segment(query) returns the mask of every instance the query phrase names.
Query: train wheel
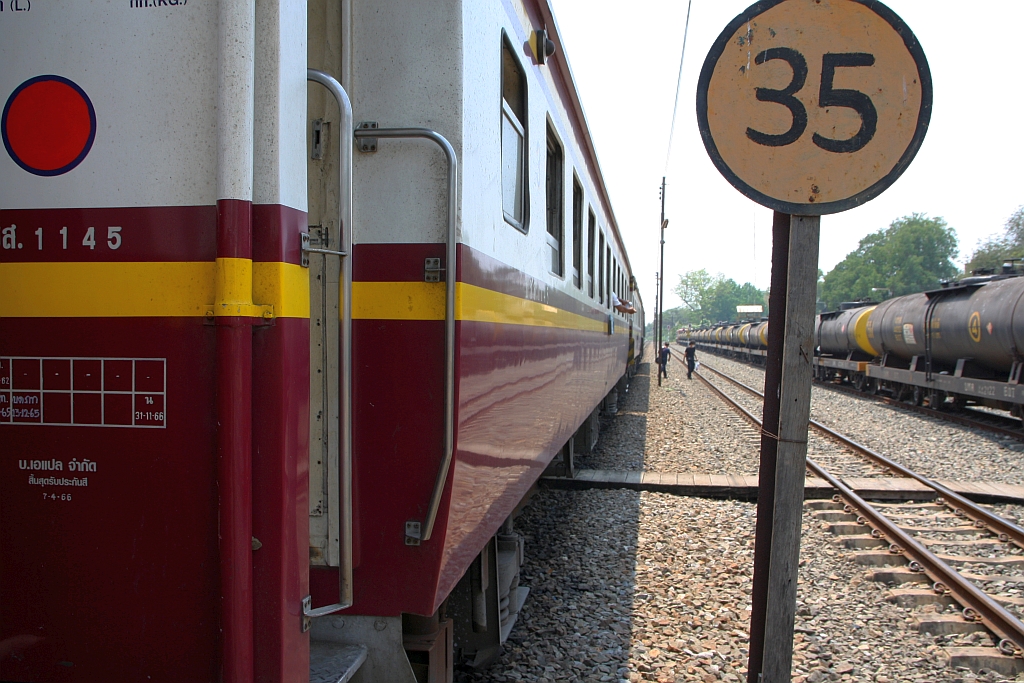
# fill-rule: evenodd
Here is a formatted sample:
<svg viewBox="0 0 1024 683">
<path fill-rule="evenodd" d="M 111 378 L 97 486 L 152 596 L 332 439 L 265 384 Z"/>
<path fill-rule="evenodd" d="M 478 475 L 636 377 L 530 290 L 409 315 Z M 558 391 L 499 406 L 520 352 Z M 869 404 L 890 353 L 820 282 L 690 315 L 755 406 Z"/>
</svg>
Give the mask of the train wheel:
<svg viewBox="0 0 1024 683">
<path fill-rule="evenodd" d="M 853 376 L 852 383 L 855 389 L 859 391 L 864 391 L 866 384 L 866 378 L 863 374 L 859 373 L 855 373 Z"/>
<path fill-rule="evenodd" d="M 865 380 L 865 389 L 869 394 L 874 395 L 878 395 L 880 388 L 880 384 L 878 380 L 874 378 L 867 377 Z"/>
<path fill-rule="evenodd" d="M 925 395 L 925 391 L 922 387 L 914 386 L 912 390 L 911 399 L 911 403 L 917 406 L 921 406 L 923 403 Z"/>
</svg>

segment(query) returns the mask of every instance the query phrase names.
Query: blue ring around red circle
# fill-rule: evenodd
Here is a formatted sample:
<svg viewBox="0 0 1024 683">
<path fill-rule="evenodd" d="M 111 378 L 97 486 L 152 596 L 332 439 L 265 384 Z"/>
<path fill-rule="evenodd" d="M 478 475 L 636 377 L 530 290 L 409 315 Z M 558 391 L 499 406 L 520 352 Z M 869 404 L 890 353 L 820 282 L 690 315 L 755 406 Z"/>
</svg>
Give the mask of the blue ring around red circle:
<svg viewBox="0 0 1024 683">
<path fill-rule="evenodd" d="M 5 148 L 13 161 L 24 170 L 35 175 L 47 177 L 61 175 L 70 171 L 76 167 L 83 161 L 90 151 L 96 136 L 97 126 L 96 114 L 91 100 L 82 88 L 74 82 L 66 78 L 52 74 L 34 77 L 20 84 L 12 93 L 5 104 L 0 122 L 0 130 Z M 69 86 L 81 96 L 87 107 L 90 120 L 90 132 L 82 150 L 76 158 L 64 166 L 51 170 L 34 168 L 23 162 L 14 151 L 8 137 L 7 127 L 9 110 L 19 94 L 24 90 L 34 84 L 45 81 L 55 81 Z"/>
</svg>

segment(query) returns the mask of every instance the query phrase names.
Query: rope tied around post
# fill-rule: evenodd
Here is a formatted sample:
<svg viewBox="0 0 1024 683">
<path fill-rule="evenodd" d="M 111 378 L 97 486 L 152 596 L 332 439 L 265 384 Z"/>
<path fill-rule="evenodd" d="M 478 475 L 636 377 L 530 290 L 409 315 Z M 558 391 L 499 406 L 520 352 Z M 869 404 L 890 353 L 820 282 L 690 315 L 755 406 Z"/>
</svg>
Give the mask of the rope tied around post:
<svg viewBox="0 0 1024 683">
<path fill-rule="evenodd" d="M 784 439 L 775 434 L 774 434 L 767 430 L 762 427 L 760 431 L 761 435 L 766 436 L 771 439 L 779 443 L 787 443 L 800 444 L 807 445 L 807 439 L 802 440 Z"/>
</svg>

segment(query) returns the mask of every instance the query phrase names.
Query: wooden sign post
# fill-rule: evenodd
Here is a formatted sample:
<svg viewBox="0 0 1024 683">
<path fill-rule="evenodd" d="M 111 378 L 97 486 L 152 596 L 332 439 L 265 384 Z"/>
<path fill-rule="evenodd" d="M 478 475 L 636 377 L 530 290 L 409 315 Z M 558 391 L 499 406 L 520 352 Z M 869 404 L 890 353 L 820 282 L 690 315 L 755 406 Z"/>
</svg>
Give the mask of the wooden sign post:
<svg viewBox="0 0 1024 683">
<path fill-rule="evenodd" d="M 930 118 L 932 94 L 930 74 L 925 56 L 913 33 L 897 15 L 876 0 L 761 0 L 740 14 L 722 32 L 707 55 L 698 83 L 697 114 L 700 132 L 711 160 L 730 183 L 750 199 L 775 210 L 768 350 L 755 547 L 748 683 L 781 683 L 790 681 L 814 340 L 814 327 L 820 216 L 859 206 L 887 189 L 906 169 L 922 144 Z"/>
</svg>

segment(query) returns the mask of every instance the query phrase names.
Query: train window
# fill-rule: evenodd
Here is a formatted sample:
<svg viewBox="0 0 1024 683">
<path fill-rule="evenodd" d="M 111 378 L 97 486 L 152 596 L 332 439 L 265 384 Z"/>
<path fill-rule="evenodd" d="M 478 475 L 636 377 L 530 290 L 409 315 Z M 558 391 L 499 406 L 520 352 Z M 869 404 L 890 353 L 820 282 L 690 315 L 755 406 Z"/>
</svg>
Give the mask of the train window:
<svg viewBox="0 0 1024 683">
<path fill-rule="evenodd" d="M 596 217 L 593 211 L 589 210 L 589 217 L 587 239 L 587 262 L 586 277 L 588 296 L 594 298 L 595 294 L 594 287 L 595 262 L 596 228 Z"/>
<path fill-rule="evenodd" d="M 581 288 L 581 275 L 583 246 L 582 242 L 583 232 L 583 190 L 579 181 L 574 174 L 573 183 L 573 211 L 572 252 L 572 277 L 573 283 L 577 289 Z"/>
<path fill-rule="evenodd" d="M 564 270 L 563 262 L 564 236 L 564 197 L 563 186 L 564 178 L 563 155 L 562 149 L 553 130 L 549 127 L 547 131 L 546 192 L 546 211 L 547 239 L 548 245 L 551 250 L 551 271 L 558 275 L 562 275 Z"/>
<path fill-rule="evenodd" d="M 526 210 L 526 175 L 527 171 L 526 124 L 527 99 L 525 74 L 507 41 L 503 40 L 502 47 L 502 127 L 501 131 L 502 195 L 502 206 L 505 220 L 523 232 L 527 231 Z"/>
<path fill-rule="evenodd" d="M 615 294 L 620 300 L 620 301 L 625 298 L 621 289 L 619 262 L 618 264 L 617 258 L 614 262 L 614 286 L 612 290 Z"/>
<path fill-rule="evenodd" d="M 608 265 L 605 271 L 605 288 L 608 293 L 609 306 L 611 301 L 611 285 L 612 287 L 611 268 L 612 260 L 611 258 L 610 241 L 609 242 L 606 251 L 605 263 Z"/>
<path fill-rule="evenodd" d="M 615 269 L 611 281 L 613 284 L 611 291 L 614 292 L 616 297 L 618 297 L 618 300 L 622 301 L 623 299 L 622 295 L 623 291 L 621 287 L 618 287 L 618 259 L 614 259 Z M 612 303 L 614 303 L 614 299 L 612 299 Z"/>
<path fill-rule="evenodd" d="M 598 299 L 600 303 L 604 303 L 605 279 L 605 254 L 604 237 L 603 232 L 599 234 L 598 257 Z"/>
</svg>

